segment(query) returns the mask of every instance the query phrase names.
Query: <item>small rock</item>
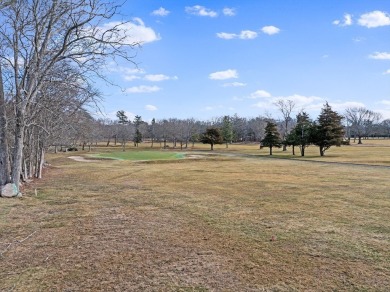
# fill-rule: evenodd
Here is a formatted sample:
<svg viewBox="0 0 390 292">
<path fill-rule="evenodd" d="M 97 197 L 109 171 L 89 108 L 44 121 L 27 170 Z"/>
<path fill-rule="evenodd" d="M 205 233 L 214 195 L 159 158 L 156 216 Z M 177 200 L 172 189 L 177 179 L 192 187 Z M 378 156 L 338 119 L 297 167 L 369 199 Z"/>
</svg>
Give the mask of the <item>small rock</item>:
<svg viewBox="0 0 390 292">
<path fill-rule="evenodd" d="M 15 197 L 19 195 L 19 193 L 17 189 L 16 184 L 10 183 L 7 184 L 1 187 L 1 188 L 0 192 L 2 197 Z"/>
</svg>

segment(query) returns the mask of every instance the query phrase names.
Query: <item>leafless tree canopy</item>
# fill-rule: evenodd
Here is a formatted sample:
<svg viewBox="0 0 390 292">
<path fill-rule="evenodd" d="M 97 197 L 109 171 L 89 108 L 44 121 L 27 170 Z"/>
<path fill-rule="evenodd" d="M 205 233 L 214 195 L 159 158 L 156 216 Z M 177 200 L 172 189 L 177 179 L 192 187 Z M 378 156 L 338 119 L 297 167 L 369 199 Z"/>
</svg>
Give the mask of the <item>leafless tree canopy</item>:
<svg viewBox="0 0 390 292">
<path fill-rule="evenodd" d="M 18 188 L 22 170 L 25 176 L 41 176 L 33 169 L 39 169 L 43 162 L 44 149 L 49 141 L 61 126 L 65 127 L 68 117 L 82 111 L 86 104 L 96 101 L 100 94 L 91 86 L 92 78 L 103 77 L 101 69 L 109 60 L 123 59 L 133 63 L 131 48 L 138 45 L 121 29 L 123 22 L 113 22 L 107 25 L 113 16 L 117 15 L 120 7 L 116 1 L 92 0 L 17 0 L 2 2 L 0 15 L 0 152 L 0 185 L 13 182 Z M 38 160 L 31 157 L 40 157 Z M 31 163 L 30 167 L 25 163 Z"/>
</svg>

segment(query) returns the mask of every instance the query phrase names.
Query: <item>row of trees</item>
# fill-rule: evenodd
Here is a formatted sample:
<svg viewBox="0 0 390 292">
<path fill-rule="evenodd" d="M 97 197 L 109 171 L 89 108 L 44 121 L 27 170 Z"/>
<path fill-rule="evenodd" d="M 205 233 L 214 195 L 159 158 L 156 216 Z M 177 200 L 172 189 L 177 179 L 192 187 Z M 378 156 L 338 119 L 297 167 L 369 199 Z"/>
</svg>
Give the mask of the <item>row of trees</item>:
<svg viewBox="0 0 390 292">
<path fill-rule="evenodd" d="M 77 127 L 78 134 L 69 131 L 70 139 L 67 135 L 63 135 L 64 139 L 56 141 L 56 145 L 68 145 L 73 144 L 90 145 L 100 141 L 106 141 L 107 145 L 120 143 L 125 151 L 127 141 L 133 141 L 135 146 L 142 141 L 149 141 L 152 148 L 158 143 L 160 147 L 187 148 L 189 143 L 193 143 L 200 140 L 201 136 L 205 132 L 207 128 L 219 128 L 222 141 L 228 147 L 230 143 L 237 142 L 247 143 L 250 142 L 256 142 L 260 144 L 265 135 L 265 129 L 268 122 L 275 123 L 281 138 L 283 149 L 291 145 L 294 152 L 294 145 L 299 145 L 303 144 L 298 139 L 302 133 L 313 133 L 313 122 L 306 113 L 301 112 L 294 118 L 288 118 L 288 124 L 284 118 L 277 120 L 268 117 L 244 118 L 237 115 L 217 117 L 207 121 L 196 120 L 192 118 L 188 119 L 178 119 L 174 118 L 158 120 L 154 119 L 148 123 L 142 120 L 141 116 L 136 116 L 134 120 L 130 121 L 123 111 L 117 111 L 117 120 L 95 120 L 91 118 L 81 125 Z M 390 120 L 386 120 L 379 123 L 373 124 L 366 133 L 370 133 L 370 136 L 375 136 L 390 137 Z M 343 121 L 344 138 L 348 141 L 351 137 L 357 139 L 359 137 L 354 131 L 353 123 L 349 122 L 347 116 L 343 115 L 342 123 Z M 313 137 L 311 137 L 308 145 L 313 144 Z M 366 137 L 362 134 L 361 138 Z"/>
<path fill-rule="evenodd" d="M 263 146 L 269 147 L 270 151 L 270 155 L 272 155 L 272 147 L 292 146 L 293 155 L 295 155 L 295 146 L 298 146 L 300 150 L 301 156 L 305 156 L 305 149 L 311 145 L 315 145 L 319 147 L 320 156 L 324 156 L 326 150 L 333 146 L 341 146 L 344 138 L 344 128 L 342 124 L 343 116 L 332 110 L 328 103 L 326 103 L 316 121 L 312 121 L 306 112 L 300 112 L 296 118 L 296 124 L 288 134 L 286 134 L 284 139 L 281 139 L 275 123 L 269 122 L 265 130 L 266 134 L 262 142 Z"/>
<path fill-rule="evenodd" d="M 86 106 L 97 102 L 100 94 L 92 86 L 94 78 L 101 77 L 101 70 L 109 59 L 121 58 L 131 62 L 131 50 L 136 44 L 130 42 L 121 28 L 121 22 L 114 26 L 104 26 L 104 23 L 116 15 L 120 5 L 115 1 L 101 0 L 60 1 L 56 0 L 15 0 L 0 2 L 0 188 L 10 183 L 18 194 L 21 179 L 26 180 L 33 177 L 41 177 L 45 151 L 49 146 L 58 143 L 68 143 L 74 139 L 84 139 L 79 136 L 89 132 L 79 130 L 92 125 L 91 118 L 86 110 Z"/>
</svg>

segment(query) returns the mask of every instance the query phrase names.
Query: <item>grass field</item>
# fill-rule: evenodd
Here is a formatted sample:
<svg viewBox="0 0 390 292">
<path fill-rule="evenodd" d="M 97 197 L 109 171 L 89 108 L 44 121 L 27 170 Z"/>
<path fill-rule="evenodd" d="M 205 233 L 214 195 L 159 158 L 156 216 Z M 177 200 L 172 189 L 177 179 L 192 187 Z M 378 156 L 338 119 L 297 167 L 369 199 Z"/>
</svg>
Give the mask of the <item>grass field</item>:
<svg viewBox="0 0 390 292">
<path fill-rule="evenodd" d="M 274 159 L 267 156 L 267 149 L 258 150 L 258 145 L 231 145 L 228 150 L 220 144 L 211 156 L 206 145 L 196 145 L 195 149 L 186 151 L 174 150 L 159 153 L 190 155 L 189 159 L 174 159 L 150 161 L 126 160 L 97 160 L 87 163 L 69 159 L 70 153 L 52 154 L 47 158 L 50 164 L 43 179 L 29 184 L 22 199 L 0 199 L 0 291 L 388 291 L 390 284 L 390 169 L 389 164 L 390 141 L 371 141 L 361 146 L 331 148 L 324 157 L 318 157 L 316 147 L 309 148 L 308 157 L 301 159 L 277 150 Z M 94 149 L 94 153 L 80 152 L 76 155 L 106 154 L 119 149 Z"/>
<path fill-rule="evenodd" d="M 122 151 L 118 152 L 118 151 L 102 153 L 90 156 L 92 157 L 117 159 L 124 160 L 136 160 L 138 161 L 143 160 L 147 161 L 152 160 L 168 160 L 179 159 L 184 157 L 182 154 L 173 152 L 161 151 L 152 151 L 154 150 L 146 151 L 139 151 L 134 150 L 130 151 Z"/>
</svg>

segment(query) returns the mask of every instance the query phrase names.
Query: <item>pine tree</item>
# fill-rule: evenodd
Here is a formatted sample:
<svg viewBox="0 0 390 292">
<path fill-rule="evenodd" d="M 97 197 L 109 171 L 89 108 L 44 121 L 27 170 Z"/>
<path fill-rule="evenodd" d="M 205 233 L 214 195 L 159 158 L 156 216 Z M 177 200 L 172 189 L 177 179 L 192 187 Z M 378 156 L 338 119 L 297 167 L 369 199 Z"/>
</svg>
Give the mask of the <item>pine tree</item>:
<svg viewBox="0 0 390 292">
<path fill-rule="evenodd" d="M 116 115 L 119 121 L 118 122 L 118 123 L 124 125 L 129 123 L 128 118 L 124 111 L 125 110 L 119 110 L 121 111 L 117 111 Z"/>
<path fill-rule="evenodd" d="M 211 150 L 213 150 L 214 145 L 217 144 L 222 144 L 223 142 L 223 138 L 221 132 L 219 128 L 208 128 L 205 133 L 202 134 L 200 138 L 200 142 L 201 142 L 204 144 L 210 144 L 211 146 Z"/>
<path fill-rule="evenodd" d="M 324 156 L 326 150 L 327 150 L 332 146 L 341 146 L 344 135 L 344 129 L 341 123 L 343 117 L 336 112 L 332 110 L 331 106 L 327 102 L 322 109 L 320 114 L 317 120 L 317 122 L 313 128 L 312 137 L 313 144 L 319 146 L 320 155 Z"/>
<path fill-rule="evenodd" d="M 141 116 L 137 115 L 136 115 L 134 119 L 134 123 L 136 130 L 135 128 L 134 142 L 134 146 L 137 147 L 138 147 L 138 144 L 142 142 L 142 134 L 139 129 L 140 124 L 141 126 L 142 120 Z"/>
<path fill-rule="evenodd" d="M 296 116 L 297 123 L 296 125 L 289 135 L 287 139 L 288 144 L 293 146 L 299 146 L 301 156 L 305 156 L 305 149 L 310 145 L 311 141 L 311 134 L 313 126 L 312 122 L 310 120 L 309 115 L 305 112 L 301 112 Z"/>
<path fill-rule="evenodd" d="M 228 143 L 231 143 L 233 138 L 233 129 L 231 120 L 229 116 L 225 116 L 223 117 L 222 134 L 223 140 L 226 144 L 226 148 L 228 148 Z"/>
<path fill-rule="evenodd" d="M 279 148 L 282 146 L 282 142 L 280 136 L 280 135 L 277 129 L 277 125 L 275 123 L 271 122 L 267 122 L 267 124 L 265 128 L 265 135 L 264 139 L 261 140 L 262 145 L 270 148 L 270 155 L 272 155 L 272 148 L 275 147 Z"/>
</svg>

